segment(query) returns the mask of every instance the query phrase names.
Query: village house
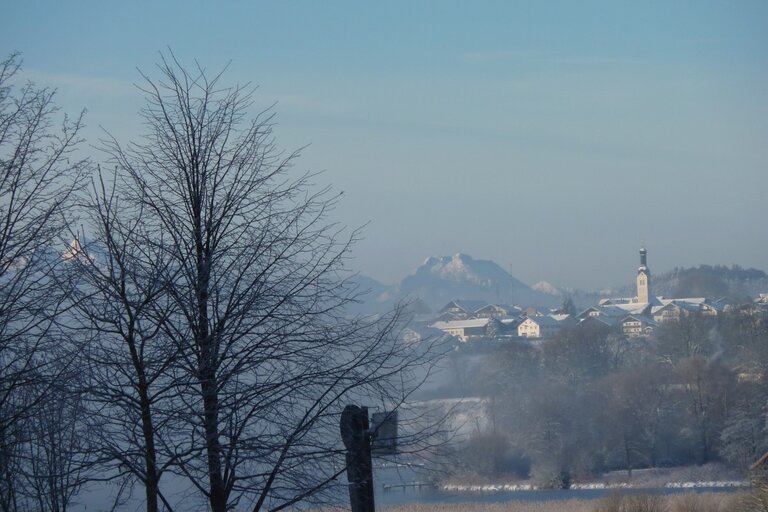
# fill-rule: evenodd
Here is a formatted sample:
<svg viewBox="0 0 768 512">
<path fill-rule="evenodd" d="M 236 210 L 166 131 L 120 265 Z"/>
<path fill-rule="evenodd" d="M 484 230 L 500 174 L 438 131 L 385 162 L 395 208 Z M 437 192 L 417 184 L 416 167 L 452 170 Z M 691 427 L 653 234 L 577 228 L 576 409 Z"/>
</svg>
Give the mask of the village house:
<svg viewBox="0 0 768 512">
<path fill-rule="evenodd" d="M 486 301 L 478 300 L 452 300 L 438 311 L 436 320 L 448 321 L 455 320 L 463 320 L 473 318 L 476 311 L 489 305 Z"/>
<path fill-rule="evenodd" d="M 532 316 L 534 317 L 529 317 L 522 321 L 518 327 L 518 336 L 530 338 L 547 338 L 552 336 L 558 332 L 563 326 L 559 321 L 550 316 Z"/>
<path fill-rule="evenodd" d="M 545 316 L 550 313 L 549 309 L 545 308 L 529 306 L 522 310 L 522 315 L 527 317 L 540 316 Z"/>
<path fill-rule="evenodd" d="M 453 300 L 438 311 L 438 316 L 435 320 L 457 320 L 477 318 L 506 318 L 520 315 L 522 311 L 520 307 L 503 304 L 490 304 L 481 300 Z"/>
<path fill-rule="evenodd" d="M 589 316 L 583 319 L 577 326 L 581 329 L 595 330 L 597 331 L 610 330 L 616 327 L 620 322 L 620 317 L 603 315 L 592 315 L 594 316 Z"/>
<path fill-rule="evenodd" d="M 661 304 L 652 308 L 652 317 L 654 321 L 659 322 L 678 319 L 682 316 L 690 314 L 699 314 L 705 316 L 716 316 L 724 310 L 725 304 L 720 301 L 715 301 L 705 298 L 662 299 L 660 299 Z"/>
<path fill-rule="evenodd" d="M 473 314 L 473 318 L 507 318 L 519 315 L 523 311 L 519 307 L 501 304 L 489 304 L 476 310 Z"/>
<path fill-rule="evenodd" d="M 463 342 L 468 341 L 470 337 L 477 336 L 485 336 L 487 331 L 487 326 L 490 321 L 488 318 L 474 319 L 447 321 L 438 321 L 430 326 L 454 336 Z"/>
<path fill-rule="evenodd" d="M 628 337 L 634 337 L 643 336 L 651 334 L 656 326 L 656 322 L 653 320 L 647 317 L 639 315 L 630 315 L 621 320 L 620 323 L 623 334 Z"/>
<path fill-rule="evenodd" d="M 577 315 L 577 319 L 582 321 L 590 317 L 609 317 L 619 319 L 631 314 L 641 315 L 650 310 L 650 305 L 640 305 L 636 304 L 630 305 L 628 304 L 623 306 L 632 306 L 630 307 L 621 307 L 620 305 L 612 304 L 601 305 L 596 306 L 592 306 L 586 309 Z"/>
</svg>

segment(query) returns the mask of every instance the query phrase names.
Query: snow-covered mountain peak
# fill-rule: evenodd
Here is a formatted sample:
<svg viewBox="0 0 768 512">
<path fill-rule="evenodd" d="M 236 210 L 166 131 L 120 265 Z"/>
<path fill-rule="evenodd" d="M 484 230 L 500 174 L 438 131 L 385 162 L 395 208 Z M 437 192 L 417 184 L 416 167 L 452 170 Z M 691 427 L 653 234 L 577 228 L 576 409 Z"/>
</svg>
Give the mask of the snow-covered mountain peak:
<svg viewBox="0 0 768 512">
<path fill-rule="evenodd" d="M 461 253 L 457 253 L 452 256 L 433 256 L 426 259 L 422 266 L 415 270 L 415 275 L 424 274 L 428 274 L 434 277 L 449 281 L 458 282 L 466 282 L 484 285 L 488 285 L 493 278 L 499 276 L 489 276 L 483 267 L 482 262 L 474 260 L 471 256 Z"/>
<path fill-rule="evenodd" d="M 548 294 L 553 295 L 561 295 L 562 291 L 558 288 L 552 284 L 547 281 L 540 281 L 531 286 L 532 289 Z"/>
<path fill-rule="evenodd" d="M 436 265 L 432 267 L 431 272 L 443 277 L 457 281 L 476 281 L 478 278 L 477 272 L 472 267 L 473 260 L 468 256 L 458 253 L 446 261 L 442 261 L 440 265 Z"/>
<path fill-rule="evenodd" d="M 488 260 L 476 259 L 465 253 L 457 253 L 450 256 L 432 256 L 424 260 L 423 264 L 401 282 L 399 291 L 406 296 L 418 296 L 433 308 L 441 307 L 450 300 L 460 299 L 473 300 L 481 300 L 498 303 L 547 304 L 553 301 L 553 296 L 532 290 L 525 284 L 516 279 L 495 262 Z"/>
</svg>

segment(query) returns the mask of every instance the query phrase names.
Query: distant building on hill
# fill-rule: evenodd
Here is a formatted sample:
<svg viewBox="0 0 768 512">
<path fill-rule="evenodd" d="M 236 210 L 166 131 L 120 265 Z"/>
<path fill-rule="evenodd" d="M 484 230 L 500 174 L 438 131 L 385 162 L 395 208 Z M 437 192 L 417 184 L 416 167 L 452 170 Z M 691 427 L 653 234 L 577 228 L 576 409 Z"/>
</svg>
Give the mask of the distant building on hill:
<svg viewBox="0 0 768 512">
<path fill-rule="evenodd" d="M 652 295 L 651 278 L 651 273 L 647 263 L 647 251 L 645 247 L 641 247 L 640 252 L 640 265 L 637 271 L 636 282 L 636 293 L 635 297 L 602 299 L 599 304 L 601 306 L 614 306 L 622 309 L 631 314 L 643 314 L 646 307 L 660 304 L 659 298 Z"/>
<path fill-rule="evenodd" d="M 629 298 L 612 298 L 602 299 L 597 306 L 589 307 L 577 316 L 582 322 L 590 317 L 598 317 L 607 324 L 621 324 L 623 333 L 629 336 L 637 336 L 651 333 L 655 327 L 657 323 L 679 318 L 692 313 L 710 316 L 714 316 L 723 311 L 726 305 L 723 301 L 709 298 L 678 298 L 672 299 L 653 295 L 651 273 L 647 263 L 647 250 L 643 246 L 640 250 L 640 265 L 637 272 L 636 281 L 636 296 Z"/>
</svg>

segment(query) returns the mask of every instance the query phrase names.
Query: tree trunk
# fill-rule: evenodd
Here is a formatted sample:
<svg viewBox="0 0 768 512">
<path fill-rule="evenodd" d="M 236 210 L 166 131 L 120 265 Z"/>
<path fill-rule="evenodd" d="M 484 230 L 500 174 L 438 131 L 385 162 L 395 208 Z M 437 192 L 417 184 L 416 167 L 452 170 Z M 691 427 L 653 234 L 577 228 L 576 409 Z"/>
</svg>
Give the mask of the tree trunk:
<svg viewBox="0 0 768 512">
<path fill-rule="evenodd" d="M 147 512 L 158 512 L 159 477 L 157 470 L 156 453 L 154 441 L 154 429 L 150 407 L 150 402 L 146 388 L 146 380 L 142 374 L 139 380 L 140 403 L 142 418 L 142 425 L 144 438 L 146 445 L 145 463 L 146 465 L 146 481 L 145 488 L 147 501 L 146 506 Z"/>
<path fill-rule="evenodd" d="M 222 471 L 222 452 L 219 436 L 219 410 L 217 368 L 218 353 L 216 349 L 216 341 L 210 331 L 208 314 L 210 271 L 208 263 L 209 257 L 203 243 L 203 231 L 199 205 L 195 205 L 195 220 L 197 288 L 198 345 L 200 353 L 200 382 L 204 408 L 203 417 L 205 434 L 207 466 L 210 489 L 209 499 L 212 512 L 227 512 L 227 493 Z"/>
<path fill-rule="evenodd" d="M 218 430 L 218 399 L 215 378 L 212 372 L 206 371 L 201 383 L 204 405 L 204 424 L 206 439 L 206 452 L 210 490 L 210 503 L 212 512 L 227 512 L 227 496 L 221 469 L 221 449 Z"/>
</svg>

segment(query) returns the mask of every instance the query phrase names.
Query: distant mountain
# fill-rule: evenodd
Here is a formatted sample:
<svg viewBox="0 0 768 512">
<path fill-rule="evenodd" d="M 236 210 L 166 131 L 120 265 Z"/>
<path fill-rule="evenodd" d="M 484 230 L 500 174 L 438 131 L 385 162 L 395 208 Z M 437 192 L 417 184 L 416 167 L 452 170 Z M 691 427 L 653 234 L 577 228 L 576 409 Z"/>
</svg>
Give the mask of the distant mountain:
<svg viewBox="0 0 768 512">
<path fill-rule="evenodd" d="M 458 299 L 484 300 L 490 302 L 524 305 L 537 305 L 546 306 L 559 304 L 559 298 L 547 293 L 535 290 L 511 275 L 494 262 L 487 260 L 477 260 L 466 254 L 459 253 L 452 256 L 428 257 L 413 273 L 402 280 L 399 287 L 399 295 L 405 297 L 417 297 L 433 308 L 441 307 L 451 300 Z"/>
<path fill-rule="evenodd" d="M 546 294 L 557 296 L 563 296 L 565 293 L 554 285 L 547 281 L 540 281 L 531 286 L 532 289 Z"/>
<path fill-rule="evenodd" d="M 390 300 L 393 289 L 393 287 L 384 284 L 370 277 L 358 274 L 349 280 L 356 288 L 357 292 L 364 294 L 366 300 L 373 300 L 379 302 L 384 302 Z"/>
<path fill-rule="evenodd" d="M 410 299 L 413 313 L 421 314 L 435 311 L 454 299 L 481 300 L 491 303 L 503 303 L 524 306 L 560 306 L 565 295 L 570 296 L 579 310 L 595 303 L 602 297 L 634 297 L 636 292 L 634 283 L 615 289 L 608 289 L 597 292 L 578 290 L 564 290 L 544 280 L 529 286 L 514 277 L 493 261 L 474 259 L 466 254 L 459 253 L 452 256 L 429 257 L 410 275 L 404 278 L 398 285 L 387 286 L 367 276 L 356 276 L 353 280 L 359 292 L 367 292 L 360 303 L 351 306 L 349 311 L 359 313 L 382 312 L 392 307 L 398 300 Z M 677 297 L 725 297 L 734 301 L 742 301 L 768 291 L 768 275 L 761 270 L 750 268 L 701 265 L 689 268 L 676 268 L 672 271 L 652 276 L 652 290 L 654 294 L 672 298 Z"/>
<path fill-rule="evenodd" d="M 358 274 L 348 280 L 347 284 L 354 288 L 354 292 L 357 298 L 357 301 L 348 305 L 346 309 L 349 313 L 358 314 L 378 313 L 383 312 L 389 309 L 394 305 L 398 298 L 397 287 L 384 284 L 370 277 Z"/>
</svg>

